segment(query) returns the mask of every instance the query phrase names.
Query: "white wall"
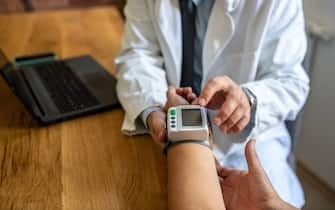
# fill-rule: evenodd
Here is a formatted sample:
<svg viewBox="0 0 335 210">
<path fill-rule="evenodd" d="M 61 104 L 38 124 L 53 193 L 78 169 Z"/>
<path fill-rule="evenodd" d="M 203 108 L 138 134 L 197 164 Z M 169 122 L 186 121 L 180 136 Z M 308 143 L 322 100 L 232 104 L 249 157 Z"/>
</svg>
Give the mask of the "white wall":
<svg viewBox="0 0 335 210">
<path fill-rule="evenodd" d="M 324 43 L 320 42 L 317 49 L 317 54 L 315 58 L 314 68 L 312 69 L 311 88 L 311 94 L 308 102 L 305 108 L 300 136 L 297 148 L 297 158 L 314 173 L 330 185 L 335 190 L 335 41 L 328 43 Z M 312 20 L 321 23 L 335 35 L 335 0 L 304 0 L 306 21 Z"/>
</svg>

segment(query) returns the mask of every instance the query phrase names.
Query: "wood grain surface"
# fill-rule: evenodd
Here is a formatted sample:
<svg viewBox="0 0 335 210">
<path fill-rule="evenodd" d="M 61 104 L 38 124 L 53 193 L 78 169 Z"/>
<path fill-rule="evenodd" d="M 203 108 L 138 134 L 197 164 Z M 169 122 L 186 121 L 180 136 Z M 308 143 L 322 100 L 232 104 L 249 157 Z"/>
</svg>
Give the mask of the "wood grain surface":
<svg viewBox="0 0 335 210">
<path fill-rule="evenodd" d="M 122 110 L 118 109 L 46 127 L 39 127 L 16 97 L 12 93 L 1 77 L 0 82 L 0 209 L 57 210 L 78 210 L 95 209 L 99 210 L 112 209 L 153 210 L 166 209 L 166 161 L 160 150 L 148 136 L 127 137 L 121 134 L 120 129 L 124 114 Z M 115 8 L 111 7 L 22 14 L 0 15 L 0 46 L 9 58 L 19 55 L 52 51 L 62 58 L 86 54 L 90 54 L 94 57 L 110 71 L 114 73 L 113 60 L 120 48 L 121 37 L 123 29 L 123 20 Z"/>
<path fill-rule="evenodd" d="M 23 12 L 24 10 L 24 6 L 20 0 L 0 0 L 0 13 L 17 12 Z"/>
</svg>

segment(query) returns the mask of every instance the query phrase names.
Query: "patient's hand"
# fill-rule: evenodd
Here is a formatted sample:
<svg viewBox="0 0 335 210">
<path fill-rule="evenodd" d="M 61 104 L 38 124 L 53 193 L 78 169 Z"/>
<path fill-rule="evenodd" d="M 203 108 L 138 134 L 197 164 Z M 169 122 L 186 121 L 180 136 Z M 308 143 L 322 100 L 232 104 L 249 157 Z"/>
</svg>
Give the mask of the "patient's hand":
<svg viewBox="0 0 335 210">
<path fill-rule="evenodd" d="M 168 91 L 167 92 L 167 103 L 165 104 L 164 111 L 162 110 L 152 112 L 148 117 L 147 121 L 150 132 L 151 135 L 155 142 L 162 147 L 164 146 L 164 142 L 166 141 L 166 130 L 165 126 L 166 120 L 166 113 L 169 108 L 174 106 L 190 104 L 188 103 L 195 99 L 195 95 L 192 93 L 192 89 L 190 88 L 179 88 L 169 87 Z"/>
<path fill-rule="evenodd" d="M 196 98 L 196 97 L 192 91 L 192 89 L 190 88 L 177 88 L 177 89 L 171 86 L 168 88 L 167 97 L 167 101 L 164 108 L 165 112 L 167 112 L 170 107 L 182 105 L 187 105 Z"/>
<path fill-rule="evenodd" d="M 166 113 L 162 110 L 158 110 L 160 111 L 155 111 L 151 113 L 150 114 L 148 117 L 147 122 L 150 132 L 151 135 L 153 139 L 159 146 L 163 147 L 166 137 L 166 132 L 165 128 L 166 120 Z"/>
<path fill-rule="evenodd" d="M 191 103 L 198 97 L 193 92 L 191 87 L 187 87 L 183 88 L 178 88 L 176 89 L 176 93 L 181 96 L 188 101 L 188 103 L 192 104 Z"/>
</svg>

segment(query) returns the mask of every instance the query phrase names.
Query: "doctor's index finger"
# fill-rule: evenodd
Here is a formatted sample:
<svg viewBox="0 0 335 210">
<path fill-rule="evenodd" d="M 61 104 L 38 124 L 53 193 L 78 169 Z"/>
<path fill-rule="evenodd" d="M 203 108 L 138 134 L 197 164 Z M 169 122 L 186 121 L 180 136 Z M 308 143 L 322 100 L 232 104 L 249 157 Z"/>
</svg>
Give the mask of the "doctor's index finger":
<svg viewBox="0 0 335 210">
<path fill-rule="evenodd" d="M 217 77 L 210 80 L 207 83 L 203 89 L 200 94 L 197 102 L 202 106 L 206 106 L 211 100 L 214 95 L 219 91 L 227 91 L 229 88 L 231 84 L 231 80 L 226 76 L 221 76 L 223 77 Z"/>
</svg>

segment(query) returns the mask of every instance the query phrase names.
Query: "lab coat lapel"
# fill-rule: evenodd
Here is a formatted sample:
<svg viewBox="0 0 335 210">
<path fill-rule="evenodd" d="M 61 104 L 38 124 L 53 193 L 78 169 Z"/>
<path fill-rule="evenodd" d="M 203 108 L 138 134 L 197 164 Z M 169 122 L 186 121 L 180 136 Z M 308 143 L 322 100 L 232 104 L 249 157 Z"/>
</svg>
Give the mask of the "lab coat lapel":
<svg viewBox="0 0 335 210">
<path fill-rule="evenodd" d="M 165 46 L 168 50 L 169 55 L 173 63 L 166 63 L 170 61 L 165 59 L 166 65 L 170 65 L 174 69 L 170 69 L 175 72 L 170 72 L 170 77 L 175 84 L 173 85 L 178 85 L 180 81 L 181 77 L 182 48 L 182 36 L 181 19 L 179 7 L 179 0 L 158 0 L 155 7 L 156 13 L 156 19 L 158 23 L 158 27 L 162 34 Z"/>
<path fill-rule="evenodd" d="M 239 4 L 239 0 L 216 0 L 213 6 L 212 12 L 209 20 L 208 25 L 206 36 L 204 41 L 203 56 L 203 64 L 204 76 L 206 76 L 208 72 L 211 68 L 229 42 L 234 32 L 234 25 L 232 17 L 229 13 L 235 10 Z"/>
</svg>

